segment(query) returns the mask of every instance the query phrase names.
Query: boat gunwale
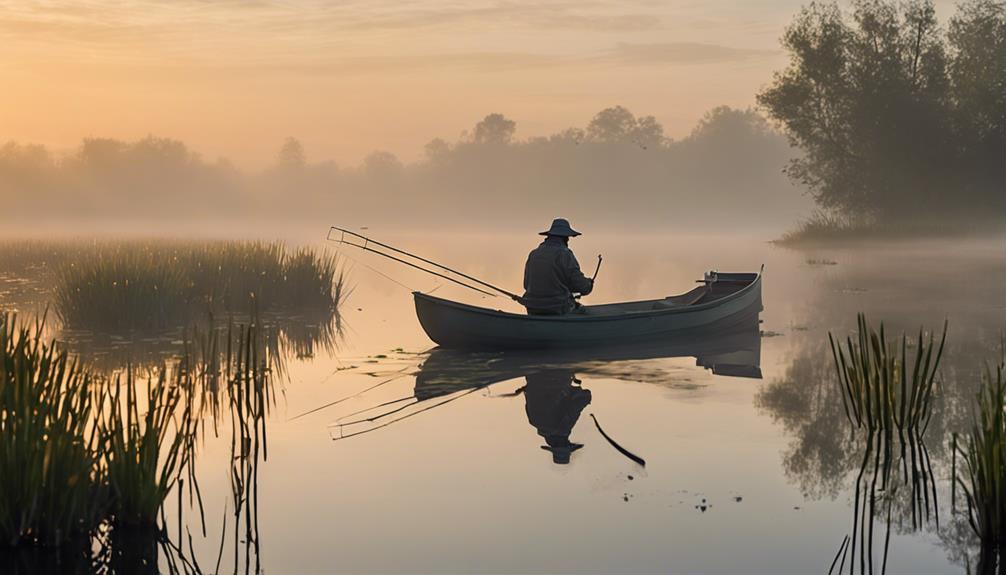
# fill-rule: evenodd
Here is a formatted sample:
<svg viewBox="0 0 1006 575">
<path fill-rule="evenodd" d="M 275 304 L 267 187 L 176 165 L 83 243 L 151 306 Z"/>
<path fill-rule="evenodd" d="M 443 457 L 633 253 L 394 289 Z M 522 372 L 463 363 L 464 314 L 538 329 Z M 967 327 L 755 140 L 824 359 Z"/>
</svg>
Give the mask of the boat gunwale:
<svg viewBox="0 0 1006 575">
<path fill-rule="evenodd" d="M 417 291 L 412 292 L 414 297 L 423 299 L 435 304 L 444 305 L 468 312 L 500 318 L 516 319 L 524 321 L 562 322 L 573 323 L 592 321 L 618 321 L 708 310 L 740 298 L 760 284 L 764 270 L 764 264 L 761 269 L 755 273 L 755 277 L 750 283 L 739 290 L 723 297 L 702 304 L 681 306 L 655 310 L 644 310 L 619 314 L 591 315 L 570 314 L 551 316 L 524 315 L 512 312 L 476 306 L 434 296 Z M 665 301 L 662 298 L 657 300 L 641 300 L 633 302 L 617 302 L 613 304 L 598 304 L 601 305 L 616 305 L 620 303 L 628 304 Z"/>
</svg>

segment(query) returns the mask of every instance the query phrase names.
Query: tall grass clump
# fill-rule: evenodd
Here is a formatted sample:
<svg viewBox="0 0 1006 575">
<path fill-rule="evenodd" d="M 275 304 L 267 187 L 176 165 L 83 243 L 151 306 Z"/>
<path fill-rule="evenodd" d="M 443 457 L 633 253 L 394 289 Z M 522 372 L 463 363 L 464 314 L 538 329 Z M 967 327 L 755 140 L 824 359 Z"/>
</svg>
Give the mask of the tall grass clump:
<svg viewBox="0 0 1006 575">
<path fill-rule="evenodd" d="M 983 387 L 977 396 L 977 412 L 975 422 L 963 445 L 957 447 L 963 461 L 955 480 L 961 486 L 967 506 L 968 520 L 980 543 L 977 574 L 1006 573 L 1006 382 L 1003 365 L 999 365 L 993 374 L 991 369 L 987 370 Z"/>
<path fill-rule="evenodd" d="M 244 313 L 253 305 L 259 312 L 317 316 L 323 320 L 332 319 L 346 294 L 345 279 L 335 255 L 306 248 L 289 250 L 279 243 L 247 242 L 216 242 L 212 243 L 133 243 L 99 244 L 62 263 L 55 277 L 55 308 L 66 327 L 113 333 L 134 330 L 156 330 L 186 326 L 209 313 Z"/>
<path fill-rule="evenodd" d="M 0 470 L 0 543 L 8 546 L 31 545 L 58 546 L 89 537 L 104 517 L 105 498 L 100 461 L 100 434 L 93 421 L 99 409 L 96 380 L 65 353 L 42 341 L 43 326 L 38 322 L 32 327 L 18 324 L 15 315 L 0 314 Z"/>
<path fill-rule="evenodd" d="M 947 332 L 946 324 L 938 346 L 932 333 L 927 337 L 920 331 L 914 343 L 914 358 L 908 354 L 909 340 L 906 335 L 892 342 L 887 339 L 883 323 L 877 331 L 870 326 L 864 315 L 857 317 L 858 332 L 855 338 L 847 336 L 844 345 L 828 333 L 845 414 L 853 429 L 853 438 L 861 445 L 863 453 L 854 489 L 852 532 L 843 541 L 828 571 L 842 573 L 848 564 L 848 573 L 886 573 L 893 515 L 897 509 L 899 524 L 901 511 L 911 514 L 911 529 L 919 529 L 932 520 L 939 526 L 936 481 L 925 436 L 931 418 L 937 371 L 942 357 Z M 875 553 L 874 542 L 880 530 L 876 524 L 879 517 L 885 524 L 880 556 Z"/>
<path fill-rule="evenodd" d="M 907 350 L 909 346 L 907 335 L 901 335 L 900 344 L 887 341 L 883 323 L 878 330 L 873 330 L 862 313 L 858 315 L 858 336 L 846 338 L 844 347 L 829 332 L 829 339 L 840 384 L 842 388 L 843 405 L 849 421 L 857 427 L 887 431 L 914 429 L 924 433 L 932 413 L 931 406 L 938 367 L 942 357 L 946 339 L 946 324 L 937 347 L 932 333 L 926 338 L 921 329 L 915 342 L 915 357 L 910 359 Z"/>
<path fill-rule="evenodd" d="M 184 385 L 185 371 L 178 369 L 172 381 L 168 379 L 166 368 L 144 380 L 145 394 L 141 395 L 137 389 L 141 385 L 129 370 L 124 379 L 118 378 L 108 396 L 109 400 L 99 422 L 103 438 L 102 455 L 110 492 L 111 515 L 116 526 L 154 527 L 166 498 L 192 461 L 197 422 L 193 409 L 191 386 Z"/>
</svg>

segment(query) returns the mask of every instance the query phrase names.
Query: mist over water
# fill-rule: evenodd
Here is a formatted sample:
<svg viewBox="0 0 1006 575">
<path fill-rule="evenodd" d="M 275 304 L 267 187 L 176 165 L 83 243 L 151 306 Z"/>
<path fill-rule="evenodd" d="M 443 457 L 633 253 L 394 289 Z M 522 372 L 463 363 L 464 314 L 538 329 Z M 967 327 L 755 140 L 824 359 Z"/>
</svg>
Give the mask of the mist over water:
<svg viewBox="0 0 1006 575">
<path fill-rule="evenodd" d="M 423 159 L 406 165 L 389 152 L 374 152 L 358 165 L 343 166 L 316 158 L 294 138 L 279 147 L 274 165 L 263 171 L 240 171 L 225 161 L 209 162 L 183 142 L 151 137 L 134 142 L 90 138 L 66 155 L 38 146 L 10 142 L 0 148 L 0 197 L 5 204 L 2 233 L 7 236 L 130 235 L 278 237 L 310 227 L 319 231 L 333 224 L 348 226 L 387 226 L 503 232 L 543 225 L 556 215 L 593 223 L 593 228 L 637 232 L 672 228 L 764 230 L 775 234 L 810 212 L 810 201 L 780 170 L 794 154 L 783 137 L 755 112 L 718 108 L 709 112 L 686 139 L 670 140 L 652 117 L 637 117 L 621 106 L 601 110 L 588 125 L 541 137 L 516 138 L 516 122 L 496 113 L 487 116 L 457 141 L 431 140 Z"/>
<path fill-rule="evenodd" d="M 805 252 L 776 248 L 754 235 L 592 234 L 589 219 L 576 224 L 587 232 L 571 245 L 583 263 L 602 252 L 606 261 L 588 304 L 660 297 L 689 290 L 705 270 L 750 271 L 765 263 L 764 311 L 754 332 L 707 343 L 694 342 L 643 357 L 549 357 L 499 362 L 494 356 L 438 356 L 415 319 L 410 288 L 481 306 L 516 311 L 511 303 L 478 294 L 342 246 L 353 291 L 340 309 L 343 330 L 329 345 L 316 346 L 310 354 L 287 354 L 277 393 L 278 403 L 267 419 L 270 456 L 258 468 L 259 540 L 264 570 L 312 572 L 338 567 L 355 572 L 445 571 L 467 562 L 491 572 L 651 572 L 655 570 L 800 573 L 824 571 L 852 526 L 851 500 L 859 447 L 849 442 L 826 335 L 851 333 L 860 310 L 893 333 L 938 329 L 949 320 L 948 345 L 932 424 L 926 434 L 937 478 L 949 473 L 949 433 L 966 430 L 981 361 L 996 357 L 1006 312 L 998 303 L 1001 241 L 885 244 L 870 250 L 831 248 Z M 508 288 L 518 288 L 525 254 L 539 239 L 535 233 L 499 235 L 464 234 L 409 228 L 374 235 Z M 583 444 L 565 465 L 554 464 L 536 427 L 535 396 L 511 395 L 526 385 L 541 386 L 541 373 L 577 378 L 591 396 L 571 426 L 570 441 Z M 896 528 L 889 548 L 891 572 L 941 573 L 958 569 L 971 543 L 950 537 L 956 528 L 946 484 L 941 479 L 939 504 L 944 521 L 940 530 Z M 209 533 L 220 532 L 219 516 L 230 493 L 224 468 L 214 465 L 229 449 L 224 440 L 207 437 L 200 448 L 200 487 L 208 507 Z M 414 396 L 421 402 L 387 418 L 395 419 L 448 399 L 452 401 L 381 428 L 384 419 L 346 425 L 401 406 L 383 404 Z M 642 469 L 618 453 L 595 431 L 591 413 L 619 443 L 647 460 Z M 716 375 L 713 365 L 755 364 L 763 379 Z M 197 555 L 215 557 L 217 540 L 195 538 Z M 724 538 L 742 552 L 719 553 Z M 333 440 L 350 433 L 369 430 L 362 436 Z"/>
<path fill-rule="evenodd" d="M 196 5 L 135 1 L 24 5 L 0 2 L 0 32 L 9 56 L 0 69 L 0 273 L 0 572 L 323 573 L 992 573 L 1006 561 L 1006 303 L 1006 201 L 1006 6 L 992 0 L 941 1 L 628 3 L 330 4 L 304 0 Z M 569 242 L 587 276 L 603 260 L 596 283 L 573 318 L 527 318 L 520 302 L 528 253 L 559 216 L 583 233 Z M 452 269 L 493 293 L 469 288 L 366 250 L 378 241 Z M 453 349 L 452 344 L 549 341 L 571 325 L 586 345 L 533 350 Z M 78 399 L 81 409 L 48 410 L 36 400 L 62 395 Z M 669 338 L 637 337 L 702 322 Z M 343 227 L 364 249 L 337 241 Z M 46 369 L 71 365 L 69 380 Z"/>
</svg>

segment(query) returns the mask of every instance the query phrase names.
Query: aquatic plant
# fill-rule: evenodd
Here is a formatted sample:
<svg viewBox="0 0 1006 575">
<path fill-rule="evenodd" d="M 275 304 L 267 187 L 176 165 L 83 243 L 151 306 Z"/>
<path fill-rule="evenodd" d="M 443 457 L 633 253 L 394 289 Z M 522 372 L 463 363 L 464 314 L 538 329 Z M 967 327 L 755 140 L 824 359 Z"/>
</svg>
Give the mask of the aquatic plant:
<svg viewBox="0 0 1006 575">
<path fill-rule="evenodd" d="M 63 260 L 55 274 L 55 308 L 64 325 L 71 328 L 115 333 L 133 330 L 155 330 L 188 325 L 209 313 L 246 313 L 251 306 L 262 312 L 320 315 L 331 319 L 347 292 L 345 277 L 335 255 L 306 248 L 289 251 L 280 243 L 246 242 L 179 243 L 128 243 L 96 244 L 89 249 L 79 248 L 74 257 Z"/>
<path fill-rule="evenodd" d="M 0 544 L 9 546 L 28 545 L 60 546 L 87 537 L 103 519 L 105 502 L 99 451 L 100 436 L 95 424 L 97 381 L 75 361 L 71 361 L 66 353 L 42 341 L 42 321 L 30 326 L 18 324 L 16 316 L 4 313 L 0 317 Z"/>
<path fill-rule="evenodd" d="M 909 341 L 906 335 L 901 336 L 899 345 L 888 340 L 882 323 L 878 331 L 871 327 L 863 314 L 859 314 L 857 338 L 847 337 L 843 348 L 829 332 L 829 339 L 846 417 L 853 427 L 854 440 L 862 441 L 862 457 L 854 488 L 853 522 L 851 534 L 845 537 L 828 571 L 841 573 L 848 564 L 848 573 L 886 573 L 893 513 L 905 509 L 911 514 L 911 530 L 920 529 L 932 520 L 939 527 L 939 512 L 935 477 L 925 435 L 931 417 L 936 378 L 946 339 L 946 324 L 938 347 L 932 334 L 926 338 L 921 330 L 913 346 L 916 355 L 911 359 L 908 353 Z M 881 557 L 876 557 L 874 546 L 878 517 L 885 523 Z"/>
<path fill-rule="evenodd" d="M 198 333 L 177 361 L 144 371 L 129 369 L 115 378 L 99 377 L 50 343 L 43 343 L 43 323 L 22 327 L 11 314 L 0 315 L 0 539 L 0 568 L 55 565 L 58 571 L 158 572 L 161 565 L 170 573 L 201 573 L 195 559 L 183 551 L 183 500 L 187 490 L 189 506 L 198 509 L 205 537 L 205 519 L 195 471 L 196 446 L 206 419 L 212 420 L 215 434 L 219 423 L 229 424 L 231 435 L 230 475 L 233 493 L 233 530 L 221 539 L 221 553 L 227 540 L 233 546 L 235 573 L 240 563 L 259 571 L 258 465 L 267 458 L 266 417 L 275 402 L 273 387 L 273 356 L 254 313 L 252 323 Z M 176 496 L 178 508 L 178 536 L 173 542 L 163 509 Z M 42 555 L 25 552 L 25 548 L 45 545 L 54 550 Z"/>
<path fill-rule="evenodd" d="M 962 465 L 956 468 L 954 481 L 960 486 L 967 506 L 967 514 L 970 525 L 981 542 L 976 573 L 995 573 L 998 565 L 999 573 L 1006 572 L 1006 378 L 1004 374 L 1004 365 L 1000 364 L 994 371 L 987 369 L 984 384 L 977 397 L 977 412 L 974 425 L 964 443 L 954 446 L 962 458 Z"/>
<path fill-rule="evenodd" d="M 192 407 L 192 387 L 185 384 L 186 372 L 180 368 L 176 370 L 174 378 L 169 381 L 167 367 L 162 367 L 156 375 L 152 374 L 141 383 L 135 379 L 132 369 L 124 377 L 117 378 L 108 395 L 108 406 L 102 413 L 99 424 L 103 441 L 101 452 L 111 496 L 111 517 L 116 525 L 152 527 L 157 524 L 158 515 L 169 493 L 178 482 L 194 456 L 194 442 L 198 421 Z M 136 388 L 145 384 L 146 392 L 142 397 Z"/>
<path fill-rule="evenodd" d="M 840 384 L 843 389 L 843 404 L 848 420 L 857 427 L 887 431 L 917 429 L 924 433 L 932 413 L 930 408 L 935 386 L 937 369 L 941 360 L 946 340 L 947 328 L 945 323 L 943 334 L 937 347 L 932 333 L 927 338 L 921 329 L 914 344 L 915 356 L 911 362 L 908 355 L 909 339 L 903 334 L 899 346 L 887 340 L 883 323 L 877 331 L 871 327 L 862 313 L 858 315 L 858 333 L 856 339 L 848 337 L 843 348 L 829 332 L 829 340 Z"/>
</svg>

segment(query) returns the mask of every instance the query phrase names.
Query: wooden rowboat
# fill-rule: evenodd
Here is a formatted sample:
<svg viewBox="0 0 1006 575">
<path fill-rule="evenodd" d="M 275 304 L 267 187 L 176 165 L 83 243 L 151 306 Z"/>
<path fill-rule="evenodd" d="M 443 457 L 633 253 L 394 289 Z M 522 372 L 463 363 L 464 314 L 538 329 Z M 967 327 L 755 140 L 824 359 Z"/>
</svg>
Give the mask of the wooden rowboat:
<svg viewBox="0 0 1006 575">
<path fill-rule="evenodd" d="M 744 321 L 762 310 L 761 293 L 762 273 L 727 273 L 709 272 L 700 286 L 684 294 L 663 299 L 585 306 L 579 312 L 560 316 L 530 316 L 468 305 L 417 292 L 413 293 L 419 322 L 429 337 L 442 347 L 469 349 L 543 349 L 615 345 L 659 340 L 696 331 L 723 329 Z"/>
</svg>

